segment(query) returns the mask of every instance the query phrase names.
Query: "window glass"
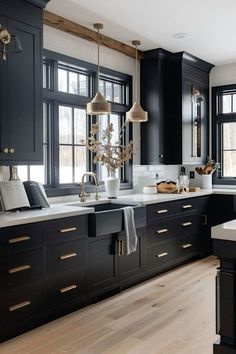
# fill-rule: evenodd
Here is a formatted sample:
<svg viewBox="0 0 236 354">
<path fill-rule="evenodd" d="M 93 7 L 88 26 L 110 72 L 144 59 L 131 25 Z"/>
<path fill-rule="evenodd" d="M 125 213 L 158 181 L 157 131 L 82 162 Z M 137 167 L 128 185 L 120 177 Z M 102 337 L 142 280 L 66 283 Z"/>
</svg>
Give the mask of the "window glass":
<svg viewBox="0 0 236 354">
<path fill-rule="evenodd" d="M 69 72 L 69 93 L 76 94 L 78 94 L 78 77 L 77 73 L 73 72 Z"/>
<path fill-rule="evenodd" d="M 123 103 L 122 96 L 122 86 L 119 84 L 114 84 L 114 102 L 121 103 Z"/>
<path fill-rule="evenodd" d="M 72 108 L 70 107 L 63 106 L 59 106 L 59 143 L 62 144 L 71 144 L 72 142 Z"/>
<path fill-rule="evenodd" d="M 72 154 L 72 146 L 65 146 L 61 145 L 59 148 L 59 183 L 63 184 L 66 183 L 72 183 L 73 181 L 73 173 Z"/>
<path fill-rule="evenodd" d="M 81 144 L 81 141 L 87 139 L 87 118 L 85 109 L 81 109 L 75 108 L 74 111 L 74 140 L 75 144 Z"/>
<path fill-rule="evenodd" d="M 88 89 L 89 85 L 88 84 L 88 76 L 80 74 L 79 75 L 79 94 L 82 96 L 89 96 Z"/>
<path fill-rule="evenodd" d="M 75 149 L 75 165 L 74 174 L 75 182 L 80 182 L 82 178 L 82 176 L 86 171 L 86 158 L 87 156 L 86 151 L 86 147 L 78 146 L 76 146 Z"/>
<path fill-rule="evenodd" d="M 112 88 L 112 83 L 108 81 L 106 83 L 106 89 L 105 87 L 106 93 L 106 100 L 111 101 L 113 101 Z"/>
<path fill-rule="evenodd" d="M 236 175 L 236 151 L 224 151 L 223 154 L 223 163 L 222 161 L 223 172 L 222 170 L 223 177 L 233 177 L 233 179 Z"/>
<path fill-rule="evenodd" d="M 67 92 L 68 92 L 67 77 L 67 71 L 62 69 L 58 69 L 58 91 Z"/>
</svg>

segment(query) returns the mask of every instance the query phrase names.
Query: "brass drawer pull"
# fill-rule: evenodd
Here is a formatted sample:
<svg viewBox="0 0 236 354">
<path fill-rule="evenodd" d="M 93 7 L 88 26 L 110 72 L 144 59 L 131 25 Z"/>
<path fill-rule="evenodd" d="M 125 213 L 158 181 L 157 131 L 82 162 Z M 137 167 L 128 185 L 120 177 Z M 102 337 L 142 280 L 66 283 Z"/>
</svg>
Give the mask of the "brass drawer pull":
<svg viewBox="0 0 236 354">
<path fill-rule="evenodd" d="M 166 252 L 162 252 L 164 253 L 158 254 L 157 253 L 156 257 L 161 258 L 166 256 L 169 254 Z"/>
<path fill-rule="evenodd" d="M 186 249 L 192 247 L 192 244 L 188 243 L 190 244 L 185 244 L 181 246 L 181 248 Z"/>
<path fill-rule="evenodd" d="M 9 269 L 8 272 L 9 274 L 13 274 L 18 272 L 30 269 L 32 267 L 29 265 L 21 265 L 23 266 L 19 266 L 14 268 Z"/>
<path fill-rule="evenodd" d="M 68 227 L 70 228 L 59 229 L 59 233 L 66 233 L 74 231 L 78 230 L 77 229 L 77 227 Z"/>
<path fill-rule="evenodd" d="M 75 289 L 77 288 L 77 285 L 75 284 L 73 284 L 64 288 L 62 288 L 58 291 L 60 291 L 60 293 L 64 293 Z"/>
<path fill-rule="evenodd" d="M 190 204 L 186 204 L 188 205 L 184 205 L 183 204 L 182 209 L 187 209 L 192 208 L 192 205 Z"/>
<path fill-rule="evenodd" d="M 186 227 L 190 226 L 191 224 L 192 226 L 192 222 L 185 222 L 181 224 L 181 226 Z"/>
<path fill-rule="evenodd" d="M 9 311 L 11 312 L 19 309 L 30 305 L 31 303 L 31 302 L 27 300 L 28 301 L 25 301 L 15 305 L 9 307 Z"/>
<path fill-rule="evenodd" d="M 8 240 L 8 243 L 11 244 L 25 241 L 30 240 L 30 237 L 28 236 L 20 236 L 22 237 L 13 238 Z"/>
<path fill-rule="evenodd" d="M 168 209 L 160 209 L 162 210 L 157 210 L 156 213 L 158 214 L 167 213 L 168 211 Z"/>
<path fill-rule="evenodd" d="M 161 234 L 168 232 L 168 229 L 167 228 L 165 229 L 166 228 L 158 230 L 157 229 L 156 233 Z"/>
<path fill-rule="evenodd" d="M 71 258 L 77 256 L 77 253 L 70 253 L 68 254 L 67 254 L 60 256 L 59 257 L 60 260 L 63 260 Z"/>
</svg>

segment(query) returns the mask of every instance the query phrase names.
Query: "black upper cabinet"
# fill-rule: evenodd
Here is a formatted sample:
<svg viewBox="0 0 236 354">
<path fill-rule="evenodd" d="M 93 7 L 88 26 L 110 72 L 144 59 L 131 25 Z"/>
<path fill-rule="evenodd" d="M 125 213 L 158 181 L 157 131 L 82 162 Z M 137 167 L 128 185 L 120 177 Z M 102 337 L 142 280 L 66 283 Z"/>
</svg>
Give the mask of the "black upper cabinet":
<svg viewBox="0 0 236 354">
<path fill-rule="evenodd" d="M 38 164 L 43 163 L 43 128 L 42 93 L 42 21 L 43 9 L 30 3 L 20 0 L 7 1 L 3 0 L 1 5 L 0 14 L 0 22 L 8 30 L 11 35 L 15 35 L 19 38 L 22 45 L 22 52 L 15 54 L 11 53 L 7 54 L 7 60 L 0 59 L 0 74 L 1 78 L 0 85 L 0 160 L 4 165 L 15 164 Z"/>
<path fill-rule="evenodd" d="M 162 49 L 155 50 L 146 51 L 144 57 L 141 63 L 141 100 L 142 106 L 148 113 L 148 122 L 144 124 L 141 124 L 141 164 L 149 164 L 164 163 L 164 146 L 165 140 L 163 134 L 159 133 L 164 131 L 164 119 L 168 92 L 165 77 L 167 74 L 167 58 L 170 53 Z"/>
<path fill-rule="evenodd" d="M 141 139 L 142 143 L 141 154 L 141 164 L 155 164 L 162 163 L 167 164 L 200 163 L 204 161 L 208 148 L 207 144 L 208 128 L 208 103 L 209 73 L 213 65 L 199 59 L 185 52 L 175 53 L 175 54 L 159 49 L 145 52 L 141 64 L 141 101 L 144 109 L 148 111 L 149 115 L 149 121 L 141 126 Z M 194 89 L 197 94 L 193 95 Z"/>
</svg>

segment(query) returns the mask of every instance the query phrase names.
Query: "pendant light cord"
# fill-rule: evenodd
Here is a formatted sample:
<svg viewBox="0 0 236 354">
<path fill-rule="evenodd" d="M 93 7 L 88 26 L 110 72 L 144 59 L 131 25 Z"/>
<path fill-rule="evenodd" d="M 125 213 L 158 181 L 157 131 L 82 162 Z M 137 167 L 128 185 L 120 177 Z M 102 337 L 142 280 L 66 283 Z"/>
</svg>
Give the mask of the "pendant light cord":
<svg viewBox="0 0 236 354">
<path fill-rule="evenodd" d="M 97 91 L 99 91 L 99 84 L 100 68 L 100 31 L 98 27 L 97 36 L 97 60 L 98 64 L 97 69 Z"/>
<path fill-rule="evenodd" d="M 136 77 L 135 82 L 135 100 L 137 103 L 137 96 L 138 98 L 137 89 L 137 71 L 138 73 L 137 66 L 137 43 L 135 46 L 136 51 L 135 49 L 135 79 Z"/>
</svg>

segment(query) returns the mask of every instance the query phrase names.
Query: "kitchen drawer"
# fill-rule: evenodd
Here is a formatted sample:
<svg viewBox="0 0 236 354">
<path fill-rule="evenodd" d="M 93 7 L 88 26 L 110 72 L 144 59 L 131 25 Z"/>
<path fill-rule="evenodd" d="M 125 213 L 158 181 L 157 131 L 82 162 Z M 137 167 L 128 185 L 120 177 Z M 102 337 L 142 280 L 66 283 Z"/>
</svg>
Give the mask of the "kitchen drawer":
<svg viewBox="0 0 236 354">
<path fill-rule="evenodd" d="M 87 233 L 87 215 L 82 215 L 82 216 L 59 219 L 45 223 L 44 226 L 44 236 L 46 244 L 61 243 L 86 237 Z"/>
<path fill-rule="evenodd" d="M 148 265 L 148 269 L 150 269 L 162 266 L 174 260 L 176 256 L 176 250 L 175 243 L 171 242 L 167 242 L 163 244 L 159 244 L 152 247 L 149 247 L 147 253 Z"/>
<path fill-rule="evenodd" d="M 208 198 L 206 197 L 197 197 L 193 198 L 189 198 L 181 200 L 176 202 L 176 213 L 185 213 L 187 212 L 199 210 L 200 213 L 203 213 L 206 207 L 208 200 Z"/>
<path fill-rule="evenodd" d="M 147 206 L 147 215 L 148 223 L 152 223 L 153 222 L 161 219 L 175 214 L 176 209 L 175 202 L 169 202 L 165 203 L 158 203 L 150 205 Z"/>
<path fill-rule="evenodd" d="M 0 290 L 4 285 L 4 288 L 11 287 L 15 287 L 22 284 L 38 279 L 43 276 L 44 270 L 44 257 L 43 250 L 32 250 L 34 251 L 29 251 L 8 256 L 0 260 L 0 271 L 1 285 Z"/>
<path fill-rule="evenodd" d="M 83 240 L 74 241 L 56 245 L 48 246 L 46 250 L 46 259 L 47 273 L 58 273 L 77 267 L 83 266 L 86 264 L 87 248 L 87 239 L 81 239 Z"/>
<path fill-rule="evenodd" d="M 33 318 L 33 314 L 40 313 L 40 309 L 42 309 L 43 303 L 43 281 L 34 281 L 29 284 L 20 286 L 16 288 L 4 290 L 0 290 L 0 295 L 1 299 L 0 306 L 0 312 L 1 314 L 0 319 L 0 323 L 2 325 L 0 333 L 4 332 L 4 329 L 9 327 L 11 328 L 18 327 L 20 328 L 22 322 L 31 318 Z"/>
<path fill-rule="evenodd" d="M 196 235 L 190 235 L 187 237 L 183 237 L 180 239 L 176 241 L 177 257 L 179 258 L 183 258 L 200 253 L 200 240 L 199 242 Z"/>
<path fill-rule="evenodd" d="M 199 217 L 197 213 L 190 213 L 177 217 L 176 218 L 176 231 L 177 237 L 182 236 L 193 233 L 196 233 L 199 227 Z"/>
<path fill-rule="evenodd" d="M 12 227 L 0 228 L 0 255 L 12 254 L 38 248 L 42 246 L 42 229 L 41 224 L 36 224 L 24 225 L 14 226 Z"/>
<path fill-rule="evenodd" d="M 70 301 L 79 297 L 87 293 L 87 275 L 86 268 L 85 266 L 77 270 L 70 271 L 68 272 L 64 272 L 56 276 L 48 276 L 46 283 L 46 299 L 48 304 L 53 304 L 64 303 Z"/>
<path fill-rule="evenodd" d="M 165 219 L 158 222 L 150 225 L 147 229 L 147 244 L 153 244 L 167 241 L 173 237 L 175 237 L 176 231 L 176 225 L 175 218 L 165 218 Z"/>
</svg>

